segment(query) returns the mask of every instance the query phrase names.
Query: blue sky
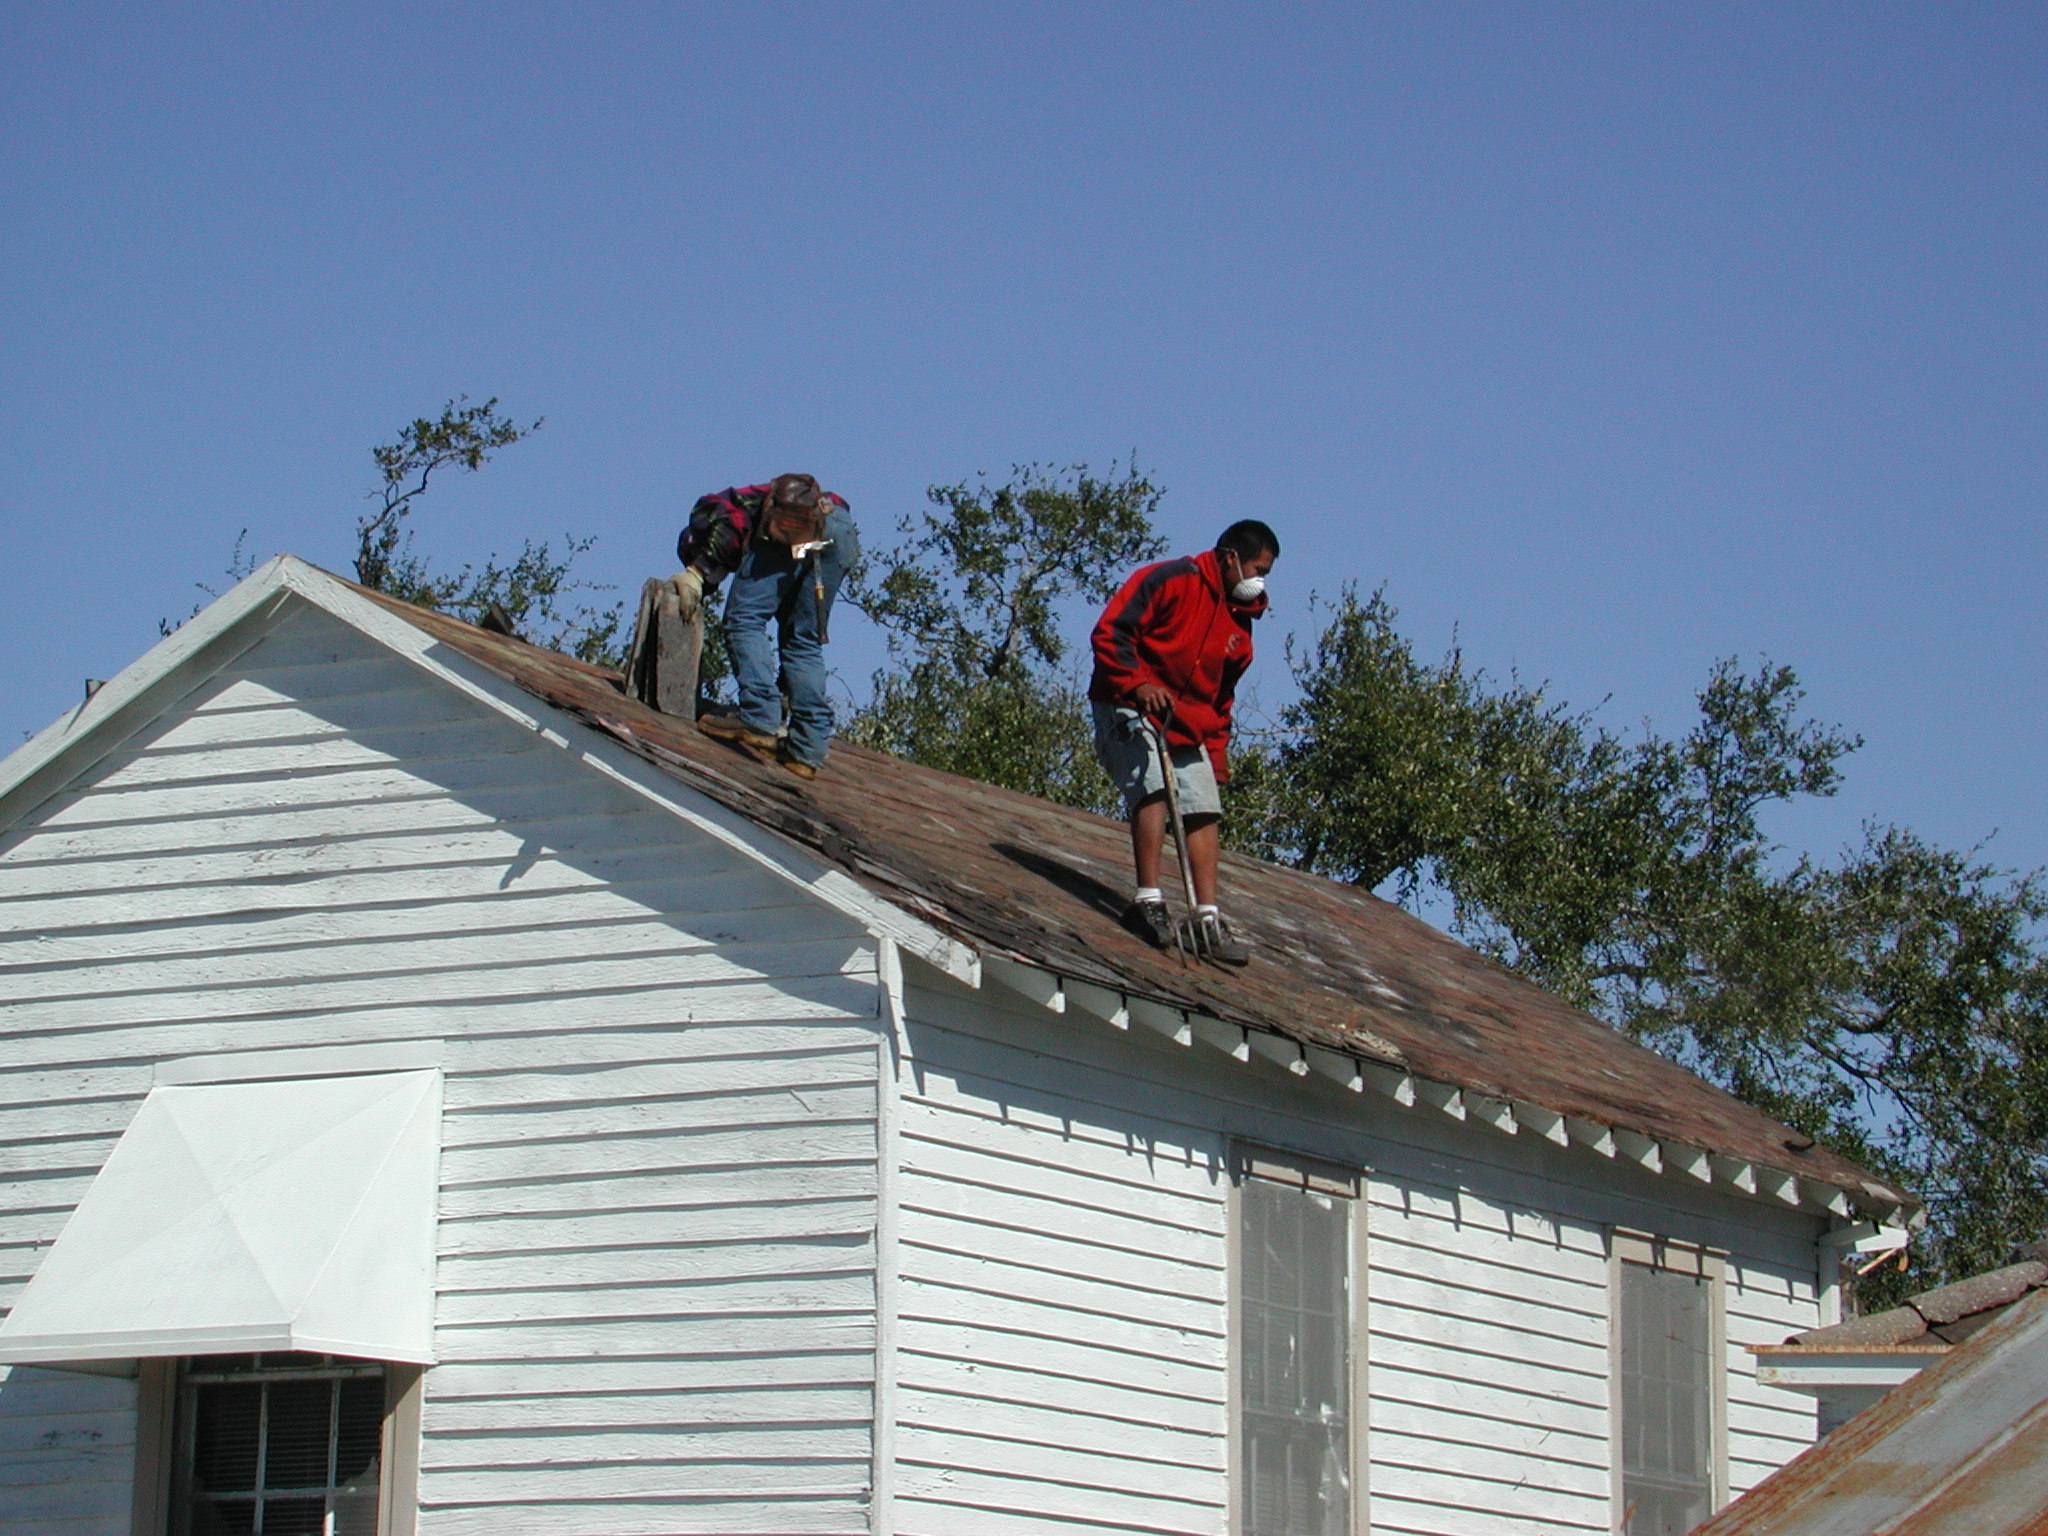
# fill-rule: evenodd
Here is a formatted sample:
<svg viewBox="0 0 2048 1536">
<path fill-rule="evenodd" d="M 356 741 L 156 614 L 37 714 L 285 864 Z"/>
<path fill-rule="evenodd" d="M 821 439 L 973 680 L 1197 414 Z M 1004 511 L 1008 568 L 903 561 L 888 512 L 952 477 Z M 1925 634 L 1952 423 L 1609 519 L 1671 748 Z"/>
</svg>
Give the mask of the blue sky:
<svg viewBox="0 0 2048 1536">
<path fill-rule="evenodd" d="M 1693 690 L 1719 655 L 1796 665 L 1816 713 L 1867 738 L 1838 801 L 1779 819 L 1786 839 L 1828 852 L 1876 816 L 2024 867 L 2048 863 L 2048 606 L 2042 594 L 2048 284 L 2048 11 L 2036 5 L 375 5 L 213 8 L 10 3 L 0 8 L 0 494 L 12 556 L 0 573 L 0 734 L 39 728 L 216 582 L 236 536 L 343 570 L 378 440 L 464 390 L 548 425 L 476 477 L 435 487 L 420 513 L 422 547 L 453 560 L 568 530 L 599 537 L 587 570 L 626 589 L 669 564 L 676 524 L 698 492 L 803 467 L 851 498 L 872 545 L 930 484 L 1029 460 L 1105 462 L 1131 451 L 1167 486 L 1166 531 L 1188 548 L 1240 514 L 1270 520 L 1287 542 L 1257 670 L 1262 703 L 1285 697 L 1280 637 L 1310 626 L 1309 591 L 1385 584 L 1419 644 L 1540 679 L 1614 723 L 1684 729 Z M 839 663 L 857 689 L 877 650 L 850 615 L 835 627 Z"/>
</svg>

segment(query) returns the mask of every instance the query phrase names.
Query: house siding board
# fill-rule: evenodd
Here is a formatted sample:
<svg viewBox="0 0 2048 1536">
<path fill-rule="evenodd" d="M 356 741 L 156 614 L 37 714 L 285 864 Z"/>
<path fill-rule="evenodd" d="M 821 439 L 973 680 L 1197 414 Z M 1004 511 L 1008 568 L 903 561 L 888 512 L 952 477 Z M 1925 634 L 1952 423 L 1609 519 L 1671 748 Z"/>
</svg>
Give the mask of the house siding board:
<svg viewBox="0 0 2048 1536">
<path fill-rule="evenodd" d="M 1818 1315 L 1817 1277 L 1808 1252 L 1805 1266 L 1789 1255 L 1775 1263 L 1751 1256 L 1730 1259 L 1724 1286 L 1724 1309 L 1727 1350 L 1729 1487 L 1731 1496 L 1742 1494 L 1814 1443 L 1818 1433 L 1818 1402 L 1812 1395 L 1759 1383 L 1749 1345 L 1778 1344 L 1807 1325 L 1804 1320 Z"/>
<path fill-rule="evenodd" d="M 1431 1536 L 1516 1536 L 1612 1530 L 1608 1228 L 1656 1230 L 1729 1251 L 1730 1471 L 1736 1488 L 1802 1448 L 1798 1404 L 1777 1402 L 1736 1359 L 1753 1334 L 1781 1337 L 1817 1312 L 1810 1272 L 1815 1222 L 1525 1137 L 1512 1138 L 1152 1036 L 978 992 L 913 967 L 902 1093 L 902 1359 L 897 1509 L 905 1533 L 1125 1529 L 1220 1532 L 1227 1528 L 1226 1147 L 1236 1137 L 1364 1168 L 1365 1331 L 1371 1529 Z M 1141 1467 L 1111 1478 L 1098 1453 L 1130 1437 Z M 1069 1496 L 1112 1489 L 1124 1501 L 1113 1519 Z"/>
<path fill-rule="evenodd" d="M 204 1053 L 420 1039 L 447 1041 L 438 1343 L 443 1362 L 425 1375 L 421 1530 L 425 1535 L 865 1531 L 874 1366 L 876 955 L 867 934 L 748 861 L 322 616 L 302 611 L 0 839 L 0 1290 L 11 1303 L 147 1090 L 155 1061 Z M 127 1403 L 125 1427 L 55 1499 L 40 1436 L 72 1421 L 26 1394 L 51 1372 L 17 1371 L 0 1383 L 0 1528 L 125 1532 L 133 1437 L 133 1384 L 82 1377 Z"/>
<path fill-rule="evenodd" d="M 20 1367 L 0 1376 L 0 1527 L 11 1536 L 128 1536 L 128 1514 L 136 1432 L 135 1383 L 123 1378 Z"/>
<path fill-rule="evenodd" d="M 1061 1136 L 1040 1126 L 995 1118 L 936 1061 L 919 1053 L 923 1091 L 910 1093 L 900 1113 L 901 1180 L 897 1519 L 902 1531 L 1015 1530 L 1117 1529 L 1184 1532 L 1213 1530 L 1225 1474 L 1222 1403 L 1227 1362 L 1223 1330 L 1225 1239 L 1215 1165 L 1163 1158 L 1154 1167 L 1134 1166 L 1125 1148 Z M 929 1017 L 933 999 L 919 994 L 912 1017 Z"/>
</svg>

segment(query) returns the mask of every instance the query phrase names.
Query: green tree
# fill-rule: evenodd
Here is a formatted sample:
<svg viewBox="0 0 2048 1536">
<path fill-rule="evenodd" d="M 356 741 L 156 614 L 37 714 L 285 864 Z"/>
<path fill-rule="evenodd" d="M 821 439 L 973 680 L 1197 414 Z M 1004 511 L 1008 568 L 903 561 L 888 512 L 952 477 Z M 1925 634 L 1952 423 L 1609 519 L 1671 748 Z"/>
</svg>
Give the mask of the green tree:
<svg viewBox="0 0 2048 1536">
<path fill-rule="evenodd" d="M 473 406 L 461 395 L 445 405 L 438 418 L 417 418 L 401 429 L 394 441 L 371 449 L 383 482 L 370 496 L 378 505 L 358 520 L 355 570 L 360 584 L 411 603 L 511 629 L 541 645 L 615 668 L 623 663 L 624 604 L 601 609 L 568 601 L 573 593 L 603 590 L 574 578 L 573 566 L 596 540 L 566 534 L 561 542 L 526 540 L 516 556 L 488 555 L 481 564 L 466 563 L 453 573 L 436 573 L 415 549 L 408 519 L 435 475 L 444 470 L 473 474 L 496 452 L 538 432 L 541 418 L 523 426 L 498 412 L 496 396 Z"/>
<path fill-rule="evenodd" d="M 1151 521 L 1162 492 L 1132 464 L 1098 477 L 1085 466 L 1014 465 L 1009 481 L 932 486 L 926 508 L 900 523 L 898 544 L 870 558 L 848 586 L 848 596 L 885 632 L 893 665 L 876 673 L 870 698 L 849 724 L 848 737 L 902 757 L 1083 808 L 1109 811 L 1117 797 L 1094 759 L 1083 678 L 1071 664 L 1063 628 L 1079 602 L 1104 603 L 1129 569 L 1163 551 Z"/>
<path fill-rule="evenodd" d="M 1621 1018 L 1638 1036 L 1697 1067 L 1744 1098 L 1808 1133 L 1891 1173 L 1929 1200 L 1930 1225 L 1917 1250 L 1916 1280 L 1888 1270 L 1872 1277 L 1867 1289 L 1878 1299 L 2008 1262 L 2014 1242 L 2048 1231 L 2048 963 L 2039 940 L 2048 900 L 2037 875 L 2016 877 L 1973 854 L 1938 849 L 1903 829 L 1874 826 L 1835 864 L 1800 859 L 1788 872 L 1734 885 L 1718 912 L 1696 923 L 1681 965 L 1667 962 L 1667 979 L 1652 987 L 1632 981 L 1619 992 Z"/>
<path fill-rule="evenodd" d="M 2003 1262 L 2014 1238 L 2036 1236 L 2048 1214 L 2048 968 L 2038 940 L 2045 900 L 2040 884 L 1881 826 L 1834 864 L 1788 855 L 1762 826 L 1771 807 L 1834 792 L 1857 738 L 1805 718 L 1803 692 L 1790 668 L 1718 663 L 1697 696 L 1698 716 L 1684 736 L 1621 735 L 1514 678 L 1499 681 L 1469 667 L 1455 645 L 1440 661 L 1418 658 L 1384 596 L 1345 592 L 1314 641 L 1288 650 L 1298 692 L 1272 737 L 1240 760 L 1238 839 L 1258 852 L 1442 911 L 1460 936 L 1800 1129 L 1882 1169 L 1929 1199 L 1931 1222 L 1909 1279 L 1887 1270 L 1865 1285 L 1870 1299 Z"/>
</svg>

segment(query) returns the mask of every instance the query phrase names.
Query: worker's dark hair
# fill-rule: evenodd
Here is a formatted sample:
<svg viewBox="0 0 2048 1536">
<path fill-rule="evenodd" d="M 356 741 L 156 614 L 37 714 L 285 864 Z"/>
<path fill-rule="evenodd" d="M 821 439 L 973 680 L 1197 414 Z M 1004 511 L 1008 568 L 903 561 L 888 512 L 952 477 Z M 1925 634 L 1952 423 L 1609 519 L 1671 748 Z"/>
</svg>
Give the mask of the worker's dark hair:
<svg viewBox="0 0 2048 1536">
<path fill-rule="evenodd" d="M 1223 531 L 1215 544 L 1218 551 L 1228 550 L 1235 553 L 1241 560 L 1255 560 L 1260 554 L 1269 552 L 1277 557 L 1280 552 L 1279 541 L 1271 528 L 1262 521 L 1248 519 L 1235 522 Z"/>
<path fill-rule="evenodd" d="M 767 499 L 772 504 L 809 511 L 817 507 L 821 494 L 820 488 L 815 478 L 807 474 L 790 473 L 777 476 L 771 485 Z"/>
</svg>

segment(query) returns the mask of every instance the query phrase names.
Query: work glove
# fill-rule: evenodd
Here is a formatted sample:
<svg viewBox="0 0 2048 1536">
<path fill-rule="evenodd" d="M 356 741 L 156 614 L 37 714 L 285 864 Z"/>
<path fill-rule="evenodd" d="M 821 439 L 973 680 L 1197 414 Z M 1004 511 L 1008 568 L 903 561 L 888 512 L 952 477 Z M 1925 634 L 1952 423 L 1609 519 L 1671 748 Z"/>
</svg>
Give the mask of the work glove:
<svg viewBox="0 0 2048 1536">
<path fill-rule="evenodd" d="M 680 617 L 686 620 L 694 618 L 701 608 L 703 592 L 703 577 L 693 566 L 678 573 L 670 579 L 678 598 L 678 612 Z"/>
</svg>

